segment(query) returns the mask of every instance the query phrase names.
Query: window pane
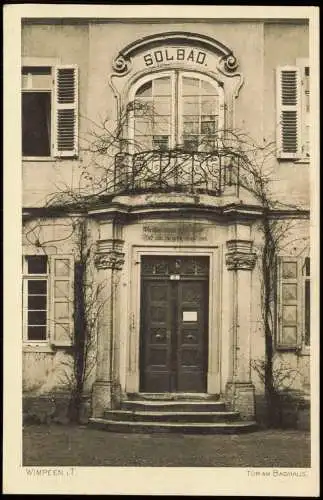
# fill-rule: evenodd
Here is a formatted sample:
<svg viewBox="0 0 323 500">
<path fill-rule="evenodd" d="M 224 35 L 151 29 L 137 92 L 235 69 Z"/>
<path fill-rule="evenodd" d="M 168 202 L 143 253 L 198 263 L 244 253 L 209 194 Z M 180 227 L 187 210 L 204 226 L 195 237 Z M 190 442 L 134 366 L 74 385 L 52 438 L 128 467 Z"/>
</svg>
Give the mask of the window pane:
<svg viewBox="0 0 323 500">
<path fill-rule="evenodd" d="M 145 136 L 143 135 L 136 135 L 134 139 L 134 145 L 136 149 L 137 150 L 142 151 L 151 150 L 152 148 L 152 136 L 150 135 Z"/>
<path fill-rule="evenodd" d="M 42 340 L 46 340 L 46 327 L 44 326 L 28 326 L 28 332 L 27 330 L 28 336 L 28 340 L 37 340 L 41 341 Z"/>
<path fill-rule="evenodd" d="M 171 103 L 169 98 L 161 97 L 155 97 L 154 100 L 153 106 L 155 115 L 170 115 L 171 113 Z"/>
<path fill-rule="evenodd" d="M 135 117 L 145 116 L 149 116 L 153 114 L 153 105 L 152 98 L 139 98 L 141 99 L 136 99 L 134 105 L 134 113 Z"/>
<path fill-rule="evenodd" d="M 197 98 L 191 97 L 187 97 L 183 99 L 183 114 L 186 115 L 200 115 L 199 103 Z"/>
<path fill-rule="evenodd" d="M 28 298 L 28 309 L 31 310 L 46 310 L 47 303 L 47 299 L 46 295 L 29 295 Z"/>
<path fill-rule="evenodd" d="M 214 121 L 202 121 L 201 126 L 201 132 L 202 134 L 211 135 L 215 134 L 216 130 L 215 123 Z"/>
<path fill-rule="evenodd" d="M 182 90 L 183 96 L 192 95 L 199 95 L 199 88 L 200 80 L 196 78 L 192 78 L 184 77 L 182 79 Z"/>
<path fill-rule="evenodd" d="M 28 311 L 28 325 L 46 325 L 46 321 L 47 315 L 46 311 Z"/>
<path fill-rule="evenodd" d="M 46 274 L 47 272 L 47 256 L 29 256 L 27 257 L 28 269 L 28 274 Z"/>
<path fill-rule="evenodd" d="M 150 81 L 141 86 L 137 91 L 136 94 L 136 96 L 145 97 L 151 97 L 152 95 L 152 82 Z"/>
<path fill-rule="evenodd" d="M 170 124 L 166 117 L 160 117 L 160 119 L 155 121 L 154 126 L 154 135 L 169 135 L 170 133 Z"/>
<path fill-rule="evenodd" d="M 51 68 L 49 67 L 26 67 L 26 66 L 22 68 L 22 88 L 43 89 L 51 89 L 52 85 L 52 81 Z"/>
<path fill-rule="evenodd" d="M 201 148 L 199 148 L 205 152 L 209 152 L 214 151 L 216 147 L 215 142 L 215 140 L 209 136 L 205 136 L 207 137 L 201 137 Z M 214 157 L 213 160 L 214 163 L 216 161 Z"/>
<path fill-rule="evenodd" d="M 199 140 L 198 136 L 184 136 L 183 138 L 184 148 L 185 150 L 190 151 L 198 151 L 198 148 Z"/>
<path fill-rule="evenodd" d="M 165 151 L 168 149 L 169 145 L 169 137 L 165 135 L 159 135 L 161 136 L 154 135 L 153 138 L 153 148 L 159 150 Z"/>
<path fill-rule="evenodd" d="M 199 124 L 198 120 L 196 121 L 187 120 L 185 116 L 185 120 L 183 124 L 184 130 L 184 134 L 198 134 L 199 132 Z"/>
<path fill-rule="evenodd" d="M 216 87 L 210 83 L 202 80 L 202 90 L 203 94 L 214 95 L 218 95 Z"/>
<path fill-rule="evenodd" d="M 218 104 L 217 99 L 213 98 L 213 99 L 203 97 L 201 101 L 201 111 L 202 115 L 213 115 L 217 113 L 218 109 Z"/>
<path fill-rule="evenodd" d="M 24 92 L 22 95 L 22 152 L 23 156 L 50 156 L 51 127 L 51 96 L 50 92 Z"/>
<path fill-rule="evenodd" d="M 135 121 L 135 133 L 138 135 L 148 135 L 152 134 L 153 127 L 153 123 L 152 119 L 146 118 L 137 118 Z"/>
<path fill-rule="evenodd" d="M 47 281 L 45 280 L 28 280 L 28 294 L 46 294 L 47 292 Z"/>
<path fill-rule="evenodd" d="M 171 93 L 171 81 L 169 77 L 164 77 L 162 78 L 158 78 L 153 80 L 153 95 L 156 96 L 170 95 Z"/>
</svg>

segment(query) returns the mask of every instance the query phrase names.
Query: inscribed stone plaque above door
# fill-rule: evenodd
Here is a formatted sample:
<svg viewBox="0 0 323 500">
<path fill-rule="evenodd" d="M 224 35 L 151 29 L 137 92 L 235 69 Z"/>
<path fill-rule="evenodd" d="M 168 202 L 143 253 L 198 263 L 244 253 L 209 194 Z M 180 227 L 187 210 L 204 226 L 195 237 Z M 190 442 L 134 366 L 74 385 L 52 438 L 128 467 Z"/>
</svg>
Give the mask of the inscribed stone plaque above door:
<svg viewBox="0 0 323 500">
<path fill-rule="evenodd" d="M 170 223 L 162 223 L 157 223 L 144 224 L 143 228 L 143 239 L 153 241 L 207 241 L 207 229 L 205 225 L 197 223 L 178 223 L 174 222 Z"/>
</svg>

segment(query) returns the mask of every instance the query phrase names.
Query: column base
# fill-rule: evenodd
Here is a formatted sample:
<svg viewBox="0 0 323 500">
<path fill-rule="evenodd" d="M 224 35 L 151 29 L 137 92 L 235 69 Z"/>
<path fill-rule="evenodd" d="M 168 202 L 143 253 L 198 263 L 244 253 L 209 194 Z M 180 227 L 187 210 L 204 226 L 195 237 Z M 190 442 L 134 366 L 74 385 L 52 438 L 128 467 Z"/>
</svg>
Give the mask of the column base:
<svg viewBox="0 0 323 500">
<path fill-rule="evenodd" d="M 92 391 L 92 417 L 99 418 L 103 417 L 104 411 L 107 409 L 111 409 L 112 405 L 111 388 L 111 382 L 105 381 L 98 381 L 93 384 Z"/>
<path fill-rule="evenodd" d="M 255 420 L 255 390 L 254 385 L 250 382 L 228 382 L 226 386 L 226 402 L 229 407 L 234 411 L 238 411 L 240 414 L 242 420 Z"/>
<path fill-rule="evenodd" d="M 104 415 L 104 411 L 108 409 L 115 409 L 120 407 L 121 397 L 121 387 L 119 383 L 107 381 L 98 381 L 93 384 L 92 391 L 92 416 L 95 418 L 100 418 Z"/>
</svg>

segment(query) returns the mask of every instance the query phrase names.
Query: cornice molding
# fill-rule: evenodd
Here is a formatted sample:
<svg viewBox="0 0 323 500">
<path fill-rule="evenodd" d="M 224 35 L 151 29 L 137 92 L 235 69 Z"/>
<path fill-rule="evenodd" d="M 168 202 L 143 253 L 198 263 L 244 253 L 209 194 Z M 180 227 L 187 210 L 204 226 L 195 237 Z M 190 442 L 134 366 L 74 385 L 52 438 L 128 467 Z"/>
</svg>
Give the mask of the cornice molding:
<svg viewBox="0 0 323 500">
<path fill-rule="evenodd" d="M 171 217 L 171 213 L 177 213 L 179 209 L 183 213 L 205 215 L 212 218 L 217 216 L 224 217 L 228 219 L 260 219 L 263 215 L 263 208 L 259 205 L 252 205 L 240 203 L 229 203 L 225 205 L 204 203 L 198 199 L 185 202 L 182 199 L 170 201 L 150 202 L 152 201 L 142 201 L 137 204 L 132 204 L 133 196 L 126 196 L 126 199 L 119 201 L 110 196 L 106 200 L 94 201 L 92 207 L 88 207 L 86 212 L 84 208 L 77 210 L 76 206 L 72 211 L 69 207 L 25 207 L 22 211 L 22 219 L 25 220 L 43 217 L 53 218 L 80 217 L 90 217 L 96 219 L 110 220 L 116 218 L 121 221 L 125 221 L 129 219 L 153 215 L 160 216 L 166 215 Z M 310 209 L 296 209 L 295 208 L 280 210 L 274 209 L 269 212 L 269 219 L 309 219 L 310 215 Z M 171 197 L 171 192 L 167 195 Z"/>
</svg>

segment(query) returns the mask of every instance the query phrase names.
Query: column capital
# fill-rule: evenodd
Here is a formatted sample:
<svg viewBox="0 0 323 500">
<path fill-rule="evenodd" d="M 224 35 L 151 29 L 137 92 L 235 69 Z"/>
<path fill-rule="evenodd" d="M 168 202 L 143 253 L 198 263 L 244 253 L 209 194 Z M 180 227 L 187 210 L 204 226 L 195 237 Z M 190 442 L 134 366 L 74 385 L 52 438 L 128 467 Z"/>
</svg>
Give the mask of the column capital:
<svg viewBox="0 0 323 500">
<path fill-rule="evenodd" d="M 98 269 L 110 269 L 121 270 L 123 266 L 124 262 L 124 258 L 123 245 L 124 244 L 123 240 L 111 239 L 104 240 L 97 241 L 97 252 L 95 258 L 95 264 Z"/>
<path fill-rule="evenodd" d="M 252 247 L 253 243 L 249 240 L 230 240 L 226 242 L 228 251 L 225 256 L 226 258 L 226 265 L 228 270 L 250 270 L 250 271 L 254 268 L 255 264 L 257 258 L 256 253 L 252 252 Z"/>
</svg>

